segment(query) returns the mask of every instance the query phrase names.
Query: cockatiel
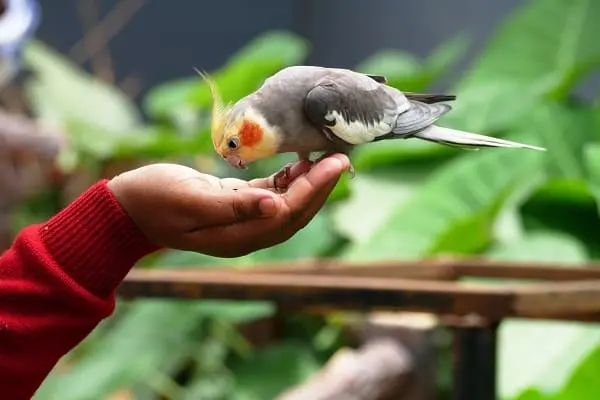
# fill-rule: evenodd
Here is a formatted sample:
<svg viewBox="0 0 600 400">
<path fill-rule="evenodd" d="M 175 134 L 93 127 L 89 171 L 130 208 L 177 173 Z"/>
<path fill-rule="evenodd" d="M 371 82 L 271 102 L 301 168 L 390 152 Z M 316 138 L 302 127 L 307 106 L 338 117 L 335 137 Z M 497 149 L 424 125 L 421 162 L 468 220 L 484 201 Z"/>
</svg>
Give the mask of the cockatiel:
<svg viewBox="0 0 600 400">
<path fill-rule="evenodd" d="M 224 105 L 216 86 L 206 74 L 196 71 L 203 77 L 210 89 L 213 102 L 211 120 L 211 134 L 214 148 L 219 155 L 235 168 L 245 169 L 250 162 L 277 154 L 295 152 L 300 160 L 308 160 L 311 153 L 317 152 L 349 154 L 355 146 L 383 140 L 406 139 L 415 138 L 443 144 L 467 147 L 498 147 L 546 150 L 539 147 L 451 129 L 433 125 L 436 120 L 451 110 L 451 106 L 441 102 L 455 100 L 454 95 L 422 94 L 404 92 L 387 85 L 386 77 L 360 73 L 345 69 L 329 68 L 313 66 L 291 66 L 283 69 L 266 79 L 260 88 L 231 105 Z M 287 176 L 289 165 L 279 171 Z M 355 169 L 351 166 L 352 176 Z"/>
</svg>

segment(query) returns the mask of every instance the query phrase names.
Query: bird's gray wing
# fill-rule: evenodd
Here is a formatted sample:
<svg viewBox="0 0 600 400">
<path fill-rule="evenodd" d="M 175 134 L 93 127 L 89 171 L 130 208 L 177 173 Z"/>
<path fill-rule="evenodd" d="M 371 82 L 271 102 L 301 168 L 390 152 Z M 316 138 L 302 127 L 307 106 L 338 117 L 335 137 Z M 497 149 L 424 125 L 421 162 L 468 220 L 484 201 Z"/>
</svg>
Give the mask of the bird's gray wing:
<svg viewBox="0 0 600 400">
<path fill-rule="evenodd" d="M 432 93 L 432 94 L 423 93 L 407 92 L 403 92 L 407 99 L 410 100 L 417 101 L 428 104 L 432 104 L 440 102 L 451 101 L 457 100 L 455 95 L 439 94 Z M 388 84 L 387 76 L 369 74 L 364 74 L 368 77 L 381 84 Z"/>
<path fill-rule="evenodd" d="M 409 92 L 403 92 L 407 99 L 414 101 L 417 101 L 428 104 L 432 104 L 440 102 L 450 101 L 454 101 L 457 97 L 455 95 L 437 94 L 429 94 Z"/>
<path fill-rule="evenodd" d="M 373 141 L 376 137 L 389 134 L 392 130 L 396 118 L 399 112 L 408 107 L 407 100 L 399 103 L 384 90 L 384 86 L 365 76 L 352 75 L 348 77 L 339 75 L 329 79 L 325 79 L 309 91 L 304 101 L 304 111 L 308 120 L 327 135 L 334 135 L 347 143 L 355 145 Z"/>
<path fill-rule="evenodd" d="M 368 74 L 364 74 L 368 77 L 379 83 L 384 84 L 388 83 L 387 82 L 387 78 L 384 76 L 380 75 Z"/>
<path fill-rule="evenodd" d="M 333 135 L 350 144 L 357 145 L 385 139 L 407 137 L 427 127 L 449 110 L 450 106 L 443 104 L 435 104 L 431 105 L 421 102 L 408 100 L 403 94 L 395 89 L 378 83 L 371 79 L 366 80 L 343 78 L 329 79 L 322 82 L 309 91 L 304 102 L 304 109 L 307 119 L 329 137 Z"/>
</svg>

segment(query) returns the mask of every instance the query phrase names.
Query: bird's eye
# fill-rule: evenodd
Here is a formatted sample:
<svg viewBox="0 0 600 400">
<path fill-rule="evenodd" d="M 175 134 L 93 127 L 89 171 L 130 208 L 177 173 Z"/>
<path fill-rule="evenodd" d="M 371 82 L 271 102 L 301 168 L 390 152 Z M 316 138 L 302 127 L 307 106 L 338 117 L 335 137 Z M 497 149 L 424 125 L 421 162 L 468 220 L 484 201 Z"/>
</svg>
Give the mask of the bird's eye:
<svg viewBox="0 0 600 400">
<path fill-rule="evenodd" d="M 238 148 L 239 146 L 239 142 L 237 138 L 230 138 L 227 144 L 229 148 L 230 149 L 234 150 Z"/>
</svg>

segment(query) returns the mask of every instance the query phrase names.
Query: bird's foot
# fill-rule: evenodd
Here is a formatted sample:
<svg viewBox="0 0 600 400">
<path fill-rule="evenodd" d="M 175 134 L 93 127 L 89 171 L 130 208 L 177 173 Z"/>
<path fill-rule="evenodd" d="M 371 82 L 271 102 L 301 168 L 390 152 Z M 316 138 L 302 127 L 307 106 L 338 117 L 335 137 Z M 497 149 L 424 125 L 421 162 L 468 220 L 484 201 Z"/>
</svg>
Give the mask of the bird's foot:
<svg viewBox="0 0 600 400">
<path fill-rule="evenodd" d="M 350 179 L 353 179 L 355 176 L 355 168 L 354 168 L 352 163 L 350 161 L 349 166 L 347 169 L 347 171 L 349 174 Z"/>
<path fill-rule="evenodd" d="M 279 191 L 286 189 L 289 185 L 293 179 L 291 179 L 291 169 L 294 164 L 292 163 L 288 163 L 281 168 L 273 177 L 274 188 Z"/>
</svg>

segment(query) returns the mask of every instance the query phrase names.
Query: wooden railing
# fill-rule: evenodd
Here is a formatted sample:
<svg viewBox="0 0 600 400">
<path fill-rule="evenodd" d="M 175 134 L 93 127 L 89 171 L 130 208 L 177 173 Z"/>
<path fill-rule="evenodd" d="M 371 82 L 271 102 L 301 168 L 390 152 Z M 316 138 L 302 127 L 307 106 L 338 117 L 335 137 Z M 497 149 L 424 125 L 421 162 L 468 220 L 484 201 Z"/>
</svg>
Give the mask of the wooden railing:
<svg viewBox="0 0 600 400">
<path fill-rule="evenodd" d="M 298 263 L 262 265 L 255 268 L 175 269 L 132 270 L 118 292 L 125 298 L 154 297 L 188 299 L 266 300 L 274 302 L 281 312 L 325 313 L 344 310 L 368 312 L 419 312 L 437 316 L 439 323 L 454 330 L 454 399 L 488 400 L 496 398 L 497 329 L 505 318 L 518 318 L 600 322 L 600 265 L 573 266 L 556 264 L 512 263 L 473 259 L 439 259 L 413 262 L 362 263 L 348 264 L 333 260 L 323 260 Z M 421 398 L 406 391 L 406 377 L 415 371 L 408 367 L 418 361 L 400 345 L 387 339 L 369 343 L 350 358 L 346 350 L 333 358 L 323 371 L 304 385 L 282 395 L 281 399 L 343 399 L 350 389 L 361 399 Z M 493 282 L 494 279 L 510 279 L 510 282 Z M 392 378 L 405 383 L 395 386 Z M 464 278 L 488 278 L 482 281 Z M 371 374 L 363 373 L 367 367 Z"/>
</svg>

